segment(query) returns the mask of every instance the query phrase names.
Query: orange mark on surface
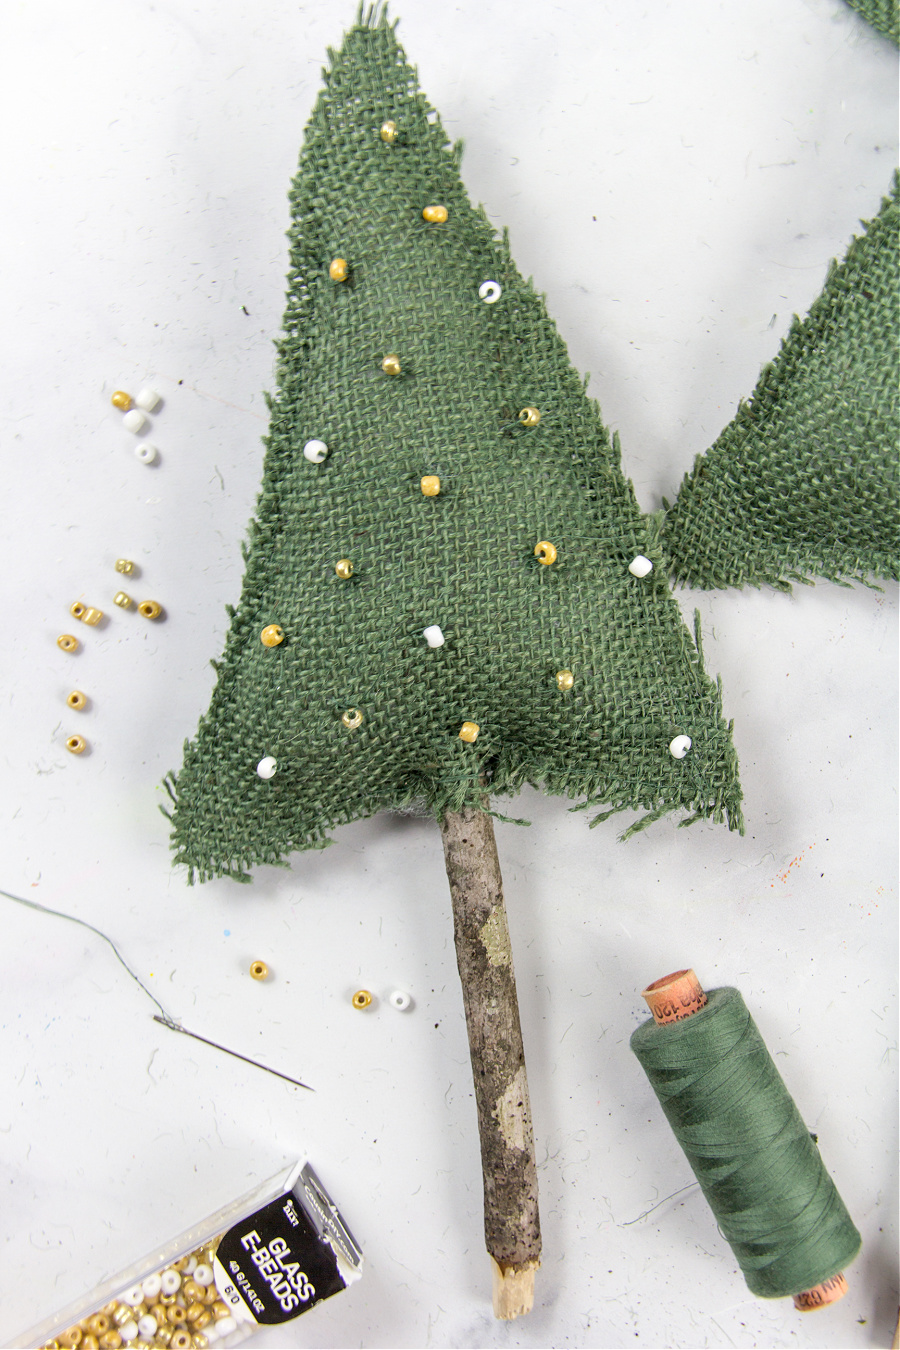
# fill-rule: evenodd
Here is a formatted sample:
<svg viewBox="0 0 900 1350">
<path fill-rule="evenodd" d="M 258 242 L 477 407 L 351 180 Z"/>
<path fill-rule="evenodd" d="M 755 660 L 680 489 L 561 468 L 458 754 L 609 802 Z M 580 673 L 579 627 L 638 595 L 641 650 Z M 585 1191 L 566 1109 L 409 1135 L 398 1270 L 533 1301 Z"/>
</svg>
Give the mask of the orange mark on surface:
<svg viewBox="0 0 900 1350">
<path fill-rule="evenodd" d="M 805 856 L 811 849 L 815 848 L 815 843 L 812 843 L 798 855 L 794 857 L 785 869 L 781 872 L 777 873 L 777 879 L 786 884 L 788 877 L 795 867 L 799 866 Z M 774 882 L 770 884 L 770 888 L 774 888 Z"/>
</svg>

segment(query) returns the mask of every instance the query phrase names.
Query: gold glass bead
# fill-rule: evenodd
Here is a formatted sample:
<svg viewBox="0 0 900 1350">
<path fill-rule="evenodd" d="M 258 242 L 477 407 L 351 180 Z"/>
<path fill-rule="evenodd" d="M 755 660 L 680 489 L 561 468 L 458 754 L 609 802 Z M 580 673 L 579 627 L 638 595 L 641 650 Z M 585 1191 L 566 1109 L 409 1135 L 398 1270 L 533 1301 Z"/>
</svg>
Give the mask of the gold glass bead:
<svg viewBox="0 0 900 1350">
<path fill-rule="evenodd" d="M 372 995 L 368 990 L 360 989 L 354 993 L 351 1000 L 353 1007 L 359 1010 L 367 1009 L 372 1003 Z"/>
<path fill-rule="evenodd" d="M 121 390 L 116 390 L 112 395 L 110 400 L 113 406 L 124 412 L 128 411 L 132 405 L 132 400 L 128 393 Z"/>
<path fill-rule="evenodd" d="M 519 422 L 524 426 L 529 427 L 534 427 L 540 422 L 541 415 L 538 409 L 533 407 L 525 407 L 519 412 L 518 417 Z"/>
<path fill-rule="evenodd" d="M 155 601 L 148 600 L 138 604 L 138 612 L 144 617 L 150 619 L 156 619 L 162 614 L 162 607 Z"/>
<path fill-rule="evenodd" d="M 83 737 L 79 735 L 75 735 L 68 737 L 65 743 L 67 749 L 71 754 L 79 755 L 83 753 L 87 746 L 87 743 Z"/>
<path fill-rule="evenodd" d="M 77 650 L 79 643 L 77 638 L 70 634 L 62 634 L 57 639 L 57 644 L 63 651 L 70 652 Z"/>
<path fill-rule="evenodd" d="M 471 721 L 467 721 L 463 723 L 458 735 L 460 739 L 468 743 L 474 743 L 477 739 L 480 729 L 479 725 Z"/>
<path fill-rule="evenodd" d="M 153 1338 L 154 1345 L 165 1347 L 169 1347 L 173 1333 L 172 1329 L 164 1324 L 159 1324 Z M 156 1321 L 160 1322 L 158 1316 Z"/>
<path fill-rule="evenodd" d="M 79 616 L 84 623 L 89 626 L 96 626 L 104 616 L 102 611 L 94 607 L 87 607 L 84 612 Z"/>
<path fill-rule="evenodd" d="M 125 575 L 130 575 L 134 573 L 135 569 L 135 565 L 133 561 L 124 558 L 116 559 L 115 570 L 119 573 Z"/>
<path fill-rule="evenodd" d="M 168 1294 L 162 1293 L 157 1296 L 158 1304 L 161 1305 L 166 1309 L 176 1302 L 177 1294 Z"/>
<path fill-rule="evenodd" d="M 219 1320 L 230 1315 L 230 1311 L 227 1305 L 217 1297 L 216 1301 L 212 1304 L 211 1309 L 214 1319 Z"/>
<path fill-rule="evenodd" d="M 186 1309 L 180 1304 L 174 1303 L 167 1309 L 167 1316 L 170 1323 L 177 1326 L 184 1324 L 187 1318 Z"/>
<path fill-rule="evenodd" d="M 360 710 L 356 708 L 350 708 L 345 711 L 341 719 L 343 726 L 349 730 L 355 730 L 363 723 L 363 716 Z"/>
<path fill-rule="evenodd" d="M 345 579 L 349 579 L 353 574 L 353 564 L 350 559 L 344 558 L 339 560 L 335 565 L 335 571 L 338 577 Z"/>
<path fill-rule="evenodd" d="M 83 1338 L 80 1344 L 80 1350 L 99 1350 L 99 1341 L 95 1335 L 88 1333 Z"/>
<path fill-rule="evenodd" d="M 566 692 L 572 689 L 574 684 L 574 676 L 571 670 L 563 669 L 556 673 L 556 681 L 559 691 Z"/>
<path fill-rule="evenodd" d="M 118 591 L 114 597 L 114 602 L 119 608 L 128 609 L 132 604 L 132 600 L 130 596 L 123 591 Z"/>
<path fill-rule="evenodd" d="M 112 1321 L 116 1327 L 120 1327 L 128 1322 L 132 1320 L 137 1320 L 138 1314 L 134 1308 L 127 1304 L 119 1303 L 112 1315 Z"/>
<path fill-rule="evenodd" d="M 422 494 L 428 497 L 433 497 L 439 495 L 440 491 L 440 478 L 435 475 L 427 475 L 421 478 L 420 485 Z"/>
<path fill-rule="evenodd" d="M 87 611 L 87 606 L 82 603 L 75 601 L 70 607 L 70 615 L 81 620 Z"/>
<path fill-rule="evenodd" d="M 261 960 L 254 960 L 249 967 L 249 973 L 254 980 L 261 981 L 265 981 L 268 977 L 269 972 L 267 964 Z M 199 1292 L 193 1293 L 189 1296 L 196 1298 L 205 1299 L 205 1291 L 202 1286 L 197 1285 L 193 1280 L 190 1282 Z"/>
<path fill-rule="evenodd" d="M 544 540 L 537 543 L 534 549 L 534 554 L 542 565 L 551 565 L 557 560 L 557 551 L 555 547 L 551 542 Z"/>
<path fill-rule="evenodd" d="M 269 624 L 261 632 L 260 639 L 263 645 L 270 648 L 281 644 L 284 639 L 284 634 L 282 628 L 276 624 Z"/>
<path fill-rule="evenodd" d="M 182 1285 L 182 1294 L 189 1303 L 196 1302 L 203 1299 L 204 1295 L 204 1288 L 191 1278 L 186 1278 Z M 253 972 L 253 966 L 251 966 L 251 975 Z M 253 963 L 256 965 L 261 963 Z"/>
<path fill-rule="evenodd" d="M 205 1311 L 204 1303 L 193 1300 L 186 1306 L 186 1313 L 187 1321 L 193 1330 L 197 1320 Z"/>
<path fill-rule="evenodd" d="M 382 125 L 380 129 L 380 137 L 385 143 L 392 144 L 396 142 L 398 135 L 398 129 L 396 123 L 391 120 L 387 120 Z"/>
<path fill-rule="evenodd" d="M 204 1350 L 209 1344 L 208 1337 L 201 1331 L 197 1331 L 192 1335 L 191 1342 L 193 1350 Z"/>
<path fill-rule="evenodd" d="M 71 1350 L 78 1346 L 83 1339 L 84 1334 L 82 1328 L 76 1325 L 70 1328 L 58 1337 L 59 1345 L 63 1347 L 67 1347 Z"/>
<path fill-rule="evenodd" d="M 80 690 L 73 690 L 67 697 L 66 702 L 69 707 L 75 710 L 82 710 L 86 707 L 87 699 L 85 695 Z"/>
<path fill-rule="evenodd" d="M 180 1328 L 173 1333 L 169 1345 L 171 1350 L 187 1350 L 191 1347 L 192 1341 L 191 1334 L 185 1330 Z"/>
<path fill-rule="evenodd" d="M 331 261 L 329 268 L 329 275 L 331 279 L 336 282 L 342 282 L 347 279 L 349 272 L 349 268 L 346 260 L 342 258 L 338 257 Z"/>
<path fill-rule="evenodd" d="M 105 1333 L 99 1338 L 101 1350 L 119 1350 L 123 1343 L 120 1333 L 116 1330 L 111 1329 Z"/>
<path fill-rule="evenodd" d="M 422 214 L 424 219 L 430 223 L 443 223 L 447 221 L 449 212 L 446 207 L 438 204 L 426 206 L 423 210 Z"/>
<path fill-rule="evenodd" d="M 401 372 L 401 366 L 399 358 L 394 354 L 389 354 L 384 357 L 381 363 L 381 367 L 384 373 L 390 376 L 398 376 Z"/>
<path fill-rule="evenodd" d="M 196 1331 L 201 1331 L 213 1322 L 213 1316 L 208 1307 L 203 1306 L 194 1320 L 193 1325 Z"/>
<path fill-rule="evenodd" d="M 207 1305 L 213 1304 L 219 1297 L 218 1291 L 215 1282 L 204 1290 L 204 1300 Z M 214 1258 L 210 1257 L 206 1264 L 212 1266 Z"/>
</svg>

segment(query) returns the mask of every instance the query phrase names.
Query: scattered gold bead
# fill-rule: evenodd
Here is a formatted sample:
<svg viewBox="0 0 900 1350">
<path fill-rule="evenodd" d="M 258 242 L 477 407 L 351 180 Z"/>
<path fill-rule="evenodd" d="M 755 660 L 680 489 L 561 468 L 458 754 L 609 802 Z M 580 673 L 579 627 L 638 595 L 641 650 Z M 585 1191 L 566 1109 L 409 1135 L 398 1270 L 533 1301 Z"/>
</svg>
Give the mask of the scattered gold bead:
<svg viewBox="0 0 900 1350">
<path fill-rule="evenodd" d="M 162 607 L 155 601 L 146 600 L 138 605 L 138 612 L 144 617 L 150 619 L 156 619 L 162 614 Z"/>
<path fill-rule="evenodd" d="M 254 960 L 249 967 L 249 973 L 254 980 L 261 981 L 265 981 L 268 977 L 269 972 L 267 964 L 261 960 Z M 190 1281 L 191 1285 L 193 1285 L 198 1292 L 191 1293 L 190 1297 L 204 1299 L 205 1297 L 205 1291 L 202 1286 L 196 1285 L 196 1282 Z"/>
<path fill-rule="evenodd" d="M 397 140 L 398 130 L 396 123 L 391 120 L 387 120 L 382 125 L 380 129 L 380 138 L 386 143 L 392 144 Z"/>
<path fill-rule="evenodd" d="M 329 275 L 331 279 L 336 282 L 342 282 L 347 279 L 349 272 L 347 261 L 339 257 L 332 260 L 329 266 Z"/>
<path fill-rule="evenodd" d="M 118 591 L 114 597 L 114 602 L 119 608 L 128 609 L 132 604 L 132 599 L 128 594 L 122 591 Z"/>
<path fill-rule="evenodd" d="M 540 422 L 541 415 L 538 409 L 534 407 L 524 407 L 518 415 L 518 419 L 521 424 L 528 427 L 536 426 Z"/>
<path fill-rule="evenodd" d="M 349 559 L 343 558 L 338 561 L 335 566 L 335 571 L 338 577 L 345 579 L 349 579 L 353 574 L 353 562 Z"/>
<path fill-rule="evenodd" d="M 65 743 L 67 750 L 73 754 L 78 755 L 82 754 L 87 747 L 87 743 L 83 737 L 79 735 L 72 735 L 67 739 Z"/>
<path fill-rule="evenodd" d="M 398 376 L 401 372 L 401 365 L 398 357 L 394 354 L 389 354 L 384 357 L 381 364 L 381 367 L 384 373 L 390 376 Z"/>
<path fill-rule="evenodd" d="M 83 710 L 86 706 L 87 702 L 87 698 L 81 691 L 73 690 L 67 697 L 66 702 L 69 707 L 75 710 Z"/>
<path fill-rule="evenodd" d="M 282 629 L 279 625 L 271 624 L 262 629 L 260 639 L 263 645 L 270 648 L 281 644 L 284 639 L 284 634 Z"/>
<path fill-rule="evenodd" d="M 560 691 L 566 692 L 572 689 L 574 684 L 574 676 L 571 670 L 565 669 L 556 672 L 556 682 Z"/>
<path fill-rule="evenodd" d="M 88 607 L 81 618 L 84 623 L 89 626 L 97 626 L 104 616 L 102 611 L 94 607 Z"/>
<path fill-rule="evenodd" d="M 73 652 L 78 648 L 79 644 L 78 639 L 70 634 L 62 634 L 57 639 L 57 645 L 64 651 L 69 652 Z"/>
<path fill-rule="evenodd" d="M 134 562 L 128 559 L 120 558 L 115 562 L 115 569 L 119 574 L 129 575 L 133 574 L 135 567 Z"/>
<path fill-rule="evenodd" d="M 557 560 L 557 551 L 554 545 L 548 541 L 539 541 L 534 550 L 534 554 L 542 565 L 551 565 Z"/>
<path fill-rule="evenodd" d="M 372 995 L 368 990 L 360 989 L 354 993 L 351 1000 L 353 1007 L 359 1010 L 367 1009 L 372 1003 Z"/>
<path fill-rule="evenodd" d="M 427 475 L 422 477 L 420 483 L 422 494 L 428 497 L 433 497 L 439 495 L 441 486 L 439 477 L 435 475 Z"/>
<path fill-rule="evenodd" d="M 350 708 L 345 711 L 341 719 L 343 726 L 349 730 L 355 730 L 363 723 L 363 716 L 360 710 L 356 708 Z"/>
<path fill-rule="evenodd" d="M 173 1333 L 169 1344 L 171 1350 L 189 1350 L 192 1344 L 192 1339 L 190 1333 L 181 1328 Z"/>
<path fill-rule="evenodd" d="M 469 721 L 463 723 L 458 735 L 460 739 L 468 743 L 474 743 L 478 736 L 480 729 L 479 725 Z"/>
<path fill-rule="evenodd" d="M 116 390 L 111 397 L 111 404 L 123 412 L 130 410 L 132 404 L 132 400 L 128 393 L 121 390 Z"/>
<path fill-rule="evenodd" d="M 446 207 L 442 205 L 431 205 L 424 208 L 422 214 L 424 219 L 430 223 L 443 223 L 447 221 L 449 212 Z"/>
<path fill-rule="evenodd" d="M 80 620 L 84 616 L 87 611 L 87 606 L 82 603 L 75 601 L 70 607 L 70 614 Z"/>
</svg>

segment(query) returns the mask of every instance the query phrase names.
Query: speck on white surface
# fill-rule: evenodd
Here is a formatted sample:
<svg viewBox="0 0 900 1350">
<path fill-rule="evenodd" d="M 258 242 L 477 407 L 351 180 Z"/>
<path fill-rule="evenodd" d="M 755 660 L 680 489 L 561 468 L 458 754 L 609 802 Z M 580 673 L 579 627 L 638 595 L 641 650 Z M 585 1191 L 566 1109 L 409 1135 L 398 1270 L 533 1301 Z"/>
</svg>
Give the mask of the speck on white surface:
<svg viewBox="0 0 900 1350">
<path fill-rule="evenodd" d="M 206 707 L 243 566 L 239 548 L 257 495 L 287 265 L 287 190 L 326 54 L 352 20 L 355 5 L 334 0 L 167 0 L 167 4 L 37 0 L 0 7 L 5 126 L 0 146 L 2 286 L 4 485 L 0 887 L 106 932 L 158 1002 L 187 1028 L 314 1086 L 309 1093 L 152 1021 L 157 1008 L 94 932 L 0 898 L 2 1233 L 0 1343 L 307 1152 L 367 1255 L 363 1279 L 285 1329 L 259 1332 L 261 1347 L 869 1347 L 889 1345 L 897 1310 L 896 913 L 896 586 L 677 594 L 687 617 L 700 610 L 709 672 L 720 675 L 741 765 L 748 833 L 663 821 L 620 845 L 625 817 L 588 830 L 585 815 L 530 790 L 496 808 L 531 827 L 497 822 L 537 1139 L 544 1251 L 533 1314 L 507 1326 L 492 1320 L 471 1078 L 439 836 L 432 821 L 385 815 L 338 830 L 333 846 L 260 871 L 251 887 L 220 881 L 189 890 L 170 862 L 163 781 Z M 537 5 L 396 1 L 400 37 L 451 139 L 464 138 L 463 178 L 538 289 L 621 447 L 641 507 L 654 511 L 727 422 L 847 244 L 887 191 L 896 156 L 896 52 L 838 0 Z M 740 987 L 865 1239 L 843 1302 L 812 1317 L 750 1296 L 627 1044 L 649 981 L 690 964 L 706 986 Z M 122 452 L 121 418 L 108 399 L 117 386 L 157 389 L 165 401 L 166 452 L 149 495 L 144 467 Z M 116 557 L 132 557 L 166 617 L 154 625 L 112 605 Z M 86 593 L 108 614 L 72 657 L 57 650 L 71 596 Z M 360 1018 L 349 999 L 357 987 L 415 989 L 415 1005 L 401 1018 L 385 1003 Z M 66 754 L 73 682 L 91 699 L 79 721 L 92 753 Z M 245 979 L 252 957 L 278 952 L 278 981 Z"/>
</svg>

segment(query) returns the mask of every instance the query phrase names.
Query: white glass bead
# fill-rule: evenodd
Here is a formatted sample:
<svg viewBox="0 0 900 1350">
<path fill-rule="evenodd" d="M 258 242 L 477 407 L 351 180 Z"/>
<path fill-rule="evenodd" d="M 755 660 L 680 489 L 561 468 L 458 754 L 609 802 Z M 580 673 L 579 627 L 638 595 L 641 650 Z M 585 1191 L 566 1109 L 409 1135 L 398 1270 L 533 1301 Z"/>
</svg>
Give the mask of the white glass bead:
<svg viewBox="0 0 900 1350">
<path fill-rule="evenodd" d="M 179 1272 L 171 1268 L 162 1271 L 161 1278 L 161 1289 L 162 1293 L 168 1295 L 176 1293 L 180 1287 L 181 1283 L 181 1276 Z"/>
<path fill-rule="evenodd" d="M 260 779 L 269 780 L 275 775 L 277 767 L 277 760 L 271 756 L 267 756 L 259 761 L 256 771 Z"/>
<path fill-rule="evenodd" d="M 127 430 L 135 434 L 139 433 L 148 425 L 148 420 L 144 413 L 134 408 L 123 415 L 123 424 Z"/>
<path fill-rule="evenodd" d="M 141 1286 L 144 1297 L 148 1302 L 153 1302 L 161 1291 L 161 1280 L 159 1274 L 154 1274 L 149 1276 L 143 1281 Z"/>
<path fill-rule="evenodd" d="M 143 443 L 136 446 L 134 452 L 136 458 L 143 463 L 148 464 L 153 464 L 156 460 L 158 456 L 158 451 L 156 447 L 148 443 Z"/>
<path fill-rule="evenodd" d="M 202 1286 L 210 1286 L 213 1282 L 214 1278 L 212 1268 L 205 1264 L 199 1264 L 193 1273 L 193 1277 L 196 1282 Z"/>
<path fill-rule="evenodd" d="M 137 407 L 149 413 L 154 412 L 161 402 L 161 397 L 156 391 L 149 387 L 145 387 L 139 392 L 134 401 Z"/>
<path fill-rule="evenodd" d="M 137 1285 L 130 1288 L 121 1295 L 122 1301 L 132 1307 L 136 1307 L 143 1301 L 144 1297 L 142 1286 Z"/>
<path fill-rule="evenodd" d="M 446 642 L 441 628 L 437 625 L 432 625 L 423 630 L 423 635 L 429 647 L 434 648 L 439 648 Z"/>
<path fill-rule="evenodd" d="M 235 1330 L 238 1324 L 233 1317 L 228 1316 L 218 1320 L 215 1325 L 217 1330 L 217 1339 Z"/>
<path fill-rule="evenodd" d="M 653 565 L 652 561 L 642 555 L 637 555 L 629 565 L 628 569 L 631 574 L 638 578 L 642 578 L 648 575 L 653 569 Z"/>
<path fill-rule="evenodd" d="M 404 991 L 400 990 L 394 990 L 389 997 L 389 1001 L 393 1007 L 398 1010 L 403 1011 L 410 1007 L 411 1000 L 410 995 Z"/>
<path fill-rule="evenodd" d="M 669 743 L 669 750 L 673 757 L 677 759 L 683 759 L 692 747 L 692 741 L 690 737 L 686 735 L 678 735 Z"/>
<path fill-rule="evenodd" d="M 183 1268 L 183 1276 L 191 1276 L 198 1265 L 197 1258 L 192 1255 L 188 1258 L 187 1263 Z"/>
<path fill-rule="evenodd" d="M 156 1332 L 158 1328 L 158 1323 L 156 1318 L 150 1314 L 144 1314 L 139 1320 L 137 1325 L 139 1334 L 143 1337 L 150 1339 Z"/>
<path fill-rule="evenodd" d="M 129 1342 L 135 1340 L 138 1335 L 138 1326 L 134 1320 L 129 1320 L 118 1327 L 118 1333 L 125 1342 Z"/>
<path fill-rule="evenodd" d="M 303 452 L 304 456 L 309 462 L 317 464 L 322 463 L 326 458 L 328 454 L 328 447 L 326 443 L 317 439 L 307 441 L 303 448 Z"/>
<path fill-rule="evenodd" d="M 485 303 L 492 304 L 496 302 L 500 297 L 502 293 L 502 288 L 495 280 L 486 280 L 481 285 L 478 292 L 479 296 Z"/>
</svg>

